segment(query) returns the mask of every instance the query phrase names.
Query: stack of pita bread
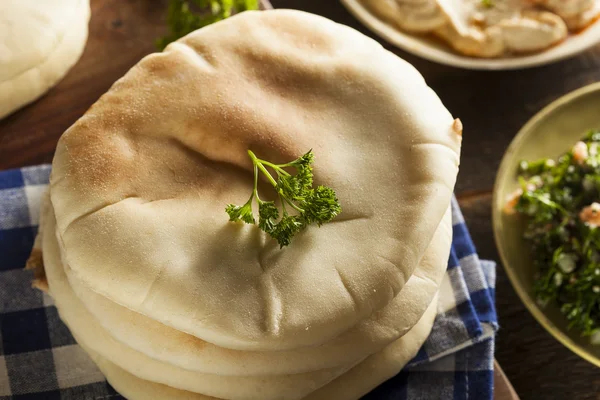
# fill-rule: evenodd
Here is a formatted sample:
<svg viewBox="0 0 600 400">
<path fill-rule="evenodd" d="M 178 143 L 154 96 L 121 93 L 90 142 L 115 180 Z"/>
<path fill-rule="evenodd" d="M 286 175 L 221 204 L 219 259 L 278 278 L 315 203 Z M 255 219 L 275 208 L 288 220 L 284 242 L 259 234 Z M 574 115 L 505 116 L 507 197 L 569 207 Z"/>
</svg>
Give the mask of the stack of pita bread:
<svg viewBox="0 0 600 400">
<path fill-rule="evenodd" d="M 87 39 L 90 10 L 89 0 L 54 0 L 50 1 L 28 0 L 1 0 L 0 5 L 0 118 L 35 100 L 60 81 L 81 56 Z"/>
<path fill-rule="evenodd" d="M 446 268 L 452 233 L 449 206 L 457 172 L 462 129 L 413 67 L 356 31 L 323 18 L 296 11 L 246 12 L 198 31 L 170 45 L 164 52 L 146 57 L 115 84 L 92 108 L 61 137 L 54 160 L 49 197 L 44 203 L 39 238 L 46 277 L 37 284 L 47 284 L 62 319 L 116 389 L 129 399 L 356 399 L 395 374 L 415 355 L 430 332 L 436 312 L 438 289 Z M 315 182 L 334 188 L 344 210 L 333 222 L 304 230 L 284 250 L 255 226 L 229 222 L 223 207 L 228 203 L 244 203 L 253 189 L 252 164 L 245 151 L 251 149 L 262 159 L 284 163 L 313 149 Z"/>
</svg>

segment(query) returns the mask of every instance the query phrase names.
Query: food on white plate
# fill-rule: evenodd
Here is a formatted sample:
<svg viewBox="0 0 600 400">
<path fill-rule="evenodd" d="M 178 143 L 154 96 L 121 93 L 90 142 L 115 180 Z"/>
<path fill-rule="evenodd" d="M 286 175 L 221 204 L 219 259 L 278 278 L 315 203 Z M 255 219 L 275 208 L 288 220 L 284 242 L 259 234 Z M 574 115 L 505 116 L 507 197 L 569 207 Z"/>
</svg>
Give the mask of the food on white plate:
<svg viewBox="0 0 600 400">
<path fill-rule="evenodd" d="M 53 164 L 49 195 L 44 202 L 40 231 L 29 266 L 37 268 L 37 285 L 54 296 L 61 317 L 118 389 L 132 400 L 146 398 L 142 381 L 156 387 L 156 398 L 307 399 L 356 399 L 399 371 L 414 356 L 429 334 L 437 308 L 437 295 L 449 255 L 452 231 L 449 205 L 458 170 L 462 124 L 454 119 L 414 68 L 359 32 L 326 19 L 298 11 L 245 12 L 195 32 L 169 45 L 164 52 L 145 57 L 60 138 Z M 42 250 L 43 263 L 36 263 Z"/>
<path fill-rule="evenodd" d="M 533 289 L 539 304 L 544 307 L 549 304 L 558 306 L 569 323 L 569 328 L 576 329 L 584 336 L 590 336 L 593 343 L 600 344 L 600 225 L 600 131 L 591 131 L 569 151 L 556 160 L 549 158 L 531 162 L 523 161 L 520 166 L 520 176 L 521 188 L 511 195 L 506 205 L 506 212 L 525 216 L 527 221 L 523 236 L 532 245 L 533 264 L 538 272 Z"/>
<path fill-rule="evenodd" d="M 433 31 L 443 26 L 447 23 L 447 19 L 441 8 L 437 1 L 433 0 L 415 0 L 411 1 L 393 0 L 363 0 L 365 4 L 374 12 L 384 18 L 389 20 L 402 29 L 410 32 L 421 33 L 425 33 Z"/>
<path fill-rule="evenodd" d="M 89 0 L 57 0 L 49 1 L 27 0 L 1 0 L 0 5 L 0 119 L 40 97 L 61 80 L 81 56 L 87 40 L 90 11 Z"/>
<path fill-rule="evenodd" d="M 595 21 L 600 15 L 600 0 L 435 0 L 361 0 L 369 10 L 379 17 L 405 31 L 417 34 L 432 34 L 442 39 L 458 52 L 467 56 L 491 58 L 543 51 L 566 39 L 570 33 L 575 33 Z"/>
<path fill-rule="evenodd" d="M 586 27 L 597 18 L 600 13 L 600 2 L 596 0 L 534 0 L 534 3 L 538 4 L 550 10 L 563 18 L 570 30 L 576 31 Z"/>
</svg>

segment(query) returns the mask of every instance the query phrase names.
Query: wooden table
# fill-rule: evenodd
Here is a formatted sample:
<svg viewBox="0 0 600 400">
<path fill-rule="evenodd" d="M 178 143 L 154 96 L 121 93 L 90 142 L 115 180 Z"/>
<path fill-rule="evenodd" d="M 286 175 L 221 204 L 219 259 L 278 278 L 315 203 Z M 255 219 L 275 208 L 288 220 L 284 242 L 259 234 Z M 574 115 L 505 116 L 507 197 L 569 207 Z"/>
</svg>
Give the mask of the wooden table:
<svg viewBox="0 0 600 400">
<path fill-rule="evenodd" d="M 490 218 L 491 189 L 502 154 L 517 131 L 534 113 L 560 95 L 584 85 L 600 80 L 600 46 L 592 50 L 576 58 L 549 66 L 521 71 L 499 72 L 474 72 L 437 65 L 396 50 L 398 54 L 416 66 L 453 114 L 461 118 L 465 127 L 462 163 L 456 190 L 474 240 L 482 257 L 499 260 L 493 240 Z M 153 40 L 165 32 L 164 15 L 166 1 L 144 0 L 92 0 L 93 16 L 90 26 L 90 38 L 82 59 L 61 83 L 40 100 L 0 122 L 0 170 L 51 161 L 56 142 L 63 131 L 85 112 L 88 107 L 134 64 L 143 56 L 154 51 Z M 497 303 L 501 326 L 497 342 L 497 358 L 523 400 L 554 399 L 600 399 L 600 370 L 574 355 L 543 330 L 524 308 L 508 281 L 503 269 L 498 267 Z M 296 8 L 323 15 L 373 36 L 364 28 L 335 0 L 271 0 L 275 8 Z"/>
</svg>

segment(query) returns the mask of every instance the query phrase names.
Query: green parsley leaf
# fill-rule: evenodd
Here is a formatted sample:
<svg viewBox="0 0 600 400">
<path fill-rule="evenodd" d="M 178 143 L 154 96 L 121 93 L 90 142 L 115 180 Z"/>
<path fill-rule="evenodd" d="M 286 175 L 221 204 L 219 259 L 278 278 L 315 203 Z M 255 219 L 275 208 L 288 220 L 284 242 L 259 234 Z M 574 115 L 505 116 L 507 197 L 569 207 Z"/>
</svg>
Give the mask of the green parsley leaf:
<svg viewBox="0 0 600 400">
<path fill-rule="evenodd" d="M 319 226 L 331 220 L 341 212 L 341 208 L 334 191 L 328 187 L 320 186 L 315 190 L 310 190 L 307 194 L 305 199 L 300 203 L 300 207 L 304 210 L 304 218 L 310 223 L 316 222 Z"/>
<path fill-rule="evenodd" d="M 230 218 L 230 221 L 236 221 L 240 220 L 249 224 L 254 224 L 255 222 L 254 215 L 253 217 L 251 203 L 247 203 L 242 206 L 237 206 L 233 204 L 226 205 L 226 211 Z"/>
<path fill-rule="evenodd" d="M 156 45 L 159 50 L 163 49 L 170 43 L 196 30 L 229 17 L 235 13 L 250 10 L 257 10 L 259 5 L 257 0 L 171 0 L 167 12 L 167 23 L 170 29 L 170 33 L 166 36 L 157 40 Z"/>
<path fill-rule="evenodd" d="M 285 164 L 275 164 L 258 158 L 250 149 L 248 153 L 253 163 L 254 169 L 254 189 L 249 199 L 243 206 L 227 205 L 225 210 L 229 216 L 231 221 L 240 221 L 250 224 L 255 224 L 256 222 L 252 213 L 252 205 L 255 199 L 258 204 L 259 218 L 258 227 L 269 235 L 279 243 L 281 249 L 289 244 L 294 236 L 309 225 L 315 223 L 319 226 L 330 221 L 342 212 L 340 204 L 333 189 L 325 186 L 319 186 L 314 190 L 313 185 L 313 174 L 311 165 L 315 159 L 312 150 L 295 160 Z M 274 201 L 265 201 L 260 198 L 258 192 L 258 177 L 259 171 L 264 175 L 274 188 L 279 199 L 282 210 L 281 215 Z M 295 169 L 296 174 L 292 174 L 285 169 Z M 267 168 L 275 172 L 276 180 Z"/>
<path fill-rule="evenodd" d="M 281 248 L 290 244 L 293 237 L 295 235 L 302 229 L 306 226 L 305 220 L 304 222 L 301 217 L 297 215 L 285 215 L 275 226 L 273 230 L 270 234 L 275 240 L 277 240 Z"/>
<path fill-rule="evenodd" d="M 259 204 L 259 228 L 264 231 L 271 234 L 274 230 L 276 222 L 279 218 L 279 211 L 274 202 L 272 201 L 260 201 Z"/>
</svg>

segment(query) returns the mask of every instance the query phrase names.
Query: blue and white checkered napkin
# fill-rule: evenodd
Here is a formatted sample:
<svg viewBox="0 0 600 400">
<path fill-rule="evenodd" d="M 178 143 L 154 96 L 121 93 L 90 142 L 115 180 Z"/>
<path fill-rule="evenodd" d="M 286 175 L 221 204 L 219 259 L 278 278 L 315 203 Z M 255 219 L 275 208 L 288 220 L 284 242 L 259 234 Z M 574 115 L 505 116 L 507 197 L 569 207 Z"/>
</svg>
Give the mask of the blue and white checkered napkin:
<svg viewBox="0 0 600 400">
<path fill-rule="evenodd" d="M 50 167 L 46 165 L 0 172 L 0 399 L 62 399 L 93 400 L 121 398 L 105 381 L 103 376 L 74 340 L 59 318 L 51 298 L 31 288 L 32 274 L 23 269 L 33 243 L 38 222 L 40 198 L 47 186 Z M 494 335 L 497 328 L 497 318 L 494 306 L 495 263 L 479 260 L 457 204 L 453 200 L 453 244 L 446 275 L 443 282 L 438 313 L 431 335 L 415 358 L 403 371 L 364 397 L 369 400 L 436 399 L 485 400 L 493 398 L 493 365 Z"/>
</svg>

